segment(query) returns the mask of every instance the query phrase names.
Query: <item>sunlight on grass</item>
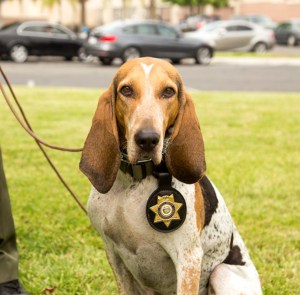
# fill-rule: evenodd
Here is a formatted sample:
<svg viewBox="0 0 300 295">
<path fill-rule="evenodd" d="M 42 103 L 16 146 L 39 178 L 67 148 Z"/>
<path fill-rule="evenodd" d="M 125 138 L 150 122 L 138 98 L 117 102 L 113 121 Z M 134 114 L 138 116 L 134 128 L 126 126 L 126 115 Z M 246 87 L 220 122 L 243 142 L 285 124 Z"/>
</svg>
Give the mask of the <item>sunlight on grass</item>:
<svg viewBox="0 0 300 295">
<path fill-rule="evenodd" d="M 275 52 L 271 50 L 265 53 L 261 53 L 249 52 L 238 51 L 234 52 L 235 51 L 230 52 L 225 51 L 221 52 L 215 52 L 215 57 L 229 57 L 240 58 L 238 57 L 245 58 L 289 58 L 291 59 L 296 58 L 300 58 L 300 53 L 295 53 L 291 54 L 289 53 Z"/>
<path fill-rule="evenodd" d="M 300 159 L 299 151 L 300 135 L 299 128 L 300 94 L 206 92 L 193 94 L 202 129 L 206 147 L 207 173 L 222 193 L 259 271 L 265 294 L 298 294 L 299 288 L 300 235 L 299 231 Z M 91 227 L 89 221 L 59 182 L 49 167 L 31 138 L 18 126 L 1 97 L 0 102 L 0 139 L 18 235 L 21 279 L 30 294 L 41 294 L 44 287 L 56 287 L 56 294 L 116 294 L 116 285 L 104 252 L 103 244 L 97 233 Z M 70 147 L 81 147 L 88 132 L 100 92 L 95 90 L 30 88 L 15 87 L 15 89 L 38 135 L 54 144 Z M 82 202 L 86 204 L 91 185 L 79 171 L 78 166 L 80 155 L 49 150 L 49 153 L 69 184 L 79 196 Z"/>
</svg>

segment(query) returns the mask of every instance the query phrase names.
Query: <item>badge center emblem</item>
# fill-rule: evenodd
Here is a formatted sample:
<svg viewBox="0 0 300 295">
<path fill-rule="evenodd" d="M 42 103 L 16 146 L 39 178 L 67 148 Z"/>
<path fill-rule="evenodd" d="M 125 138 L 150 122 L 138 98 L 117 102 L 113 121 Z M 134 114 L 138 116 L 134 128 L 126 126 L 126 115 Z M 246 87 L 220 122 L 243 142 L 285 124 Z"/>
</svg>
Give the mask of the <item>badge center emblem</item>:
<svg viewBox="0 0 300 295">
<path fill-rule="evenodd" d="M 161 204 L 158 209 L 158 213 L 161 217 L 167 219 L 165 218 L 169 218 L 173 216 L 175 212 L 175 208 L 173 204 L 166 202 L 165 202 Z"/>
<path fill-rule="evenodd" d="M 165 232 L 169 232 L 174 230 L 180 227 L 183 223 L 185 219 L 186 213 L 186 207 L 185 200 L 179 192 L 173 188 L 169 188 L 161 190 L 159 189 L 154 192 L 149 199 L 147 205 L 147 214 L 148 220 L 151 226 L 155 229 L 159 231 Z"/>
</svg>

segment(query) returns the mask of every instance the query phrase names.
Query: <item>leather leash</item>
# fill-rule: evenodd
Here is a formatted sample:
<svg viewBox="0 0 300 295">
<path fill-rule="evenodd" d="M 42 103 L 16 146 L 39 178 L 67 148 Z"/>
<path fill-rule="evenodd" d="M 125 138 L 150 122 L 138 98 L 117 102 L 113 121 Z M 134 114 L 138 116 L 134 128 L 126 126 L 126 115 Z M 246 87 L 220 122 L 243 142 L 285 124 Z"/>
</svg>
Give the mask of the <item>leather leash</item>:
<svg viewBox="0 0 300 295">
<path fill-rule="evenodd" d="M 0 70 L 1 74 L 4 79 L 15 102 L 22 116 L 23 120 L 19 116 L 7 95 L 0 80 L 0 89 L 6 102 L 10 109 L 13 114 L 19 123 L 25 130 L 29 135 L 33 137 L 36 143 L 48 162 L 55 173 L 59 179 L 65 187 L 69 192 L 75 201 L 83 211 L 87 215 L 87 211 L 73 191 L 68 185 L 64 179 L 61 175 L 44 148 L 43 145 L 52 149 L 63 151 L 72 152 L 80 152 L 84 149 L 80 148 L 67 148 L 50 144 L 45 141 L 36 135 L 32 128 L 26 115 L 14 92 L 10 83 L 1 66 L 0 65 Z"/>
</svg>

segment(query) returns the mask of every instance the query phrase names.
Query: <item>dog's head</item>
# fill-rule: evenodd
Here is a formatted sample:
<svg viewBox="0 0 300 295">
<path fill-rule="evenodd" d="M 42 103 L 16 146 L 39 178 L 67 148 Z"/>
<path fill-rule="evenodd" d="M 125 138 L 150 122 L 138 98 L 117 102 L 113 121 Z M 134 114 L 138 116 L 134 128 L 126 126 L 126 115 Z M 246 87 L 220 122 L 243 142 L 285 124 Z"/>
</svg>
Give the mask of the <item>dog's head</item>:
<svg viewBox="0 0 300 295">
<path fill-rule="evenodd" d="M 99 192 L 104 193 L 108 192 L 114 183 L 121 162 L 121 151 L 127 152 L 129 163 L 136 164 L 139 160 L 150 159 L 157 165 L 162 161 L 163 150 L 165 150 L 165 160 L 170 173 L 179 180 L 185 183 L 196 183 L 205 172 L 204 146 L 200 128 L 191 97 L 185 90 L 180 76 L 176 69 L 168 62 L 152 58 L 132 59 L 121 66 L 108 90 L 104 92 L 100 98 L 90 131 L 85 143 L 80 164 L 80 168 Z"/>
</svg>

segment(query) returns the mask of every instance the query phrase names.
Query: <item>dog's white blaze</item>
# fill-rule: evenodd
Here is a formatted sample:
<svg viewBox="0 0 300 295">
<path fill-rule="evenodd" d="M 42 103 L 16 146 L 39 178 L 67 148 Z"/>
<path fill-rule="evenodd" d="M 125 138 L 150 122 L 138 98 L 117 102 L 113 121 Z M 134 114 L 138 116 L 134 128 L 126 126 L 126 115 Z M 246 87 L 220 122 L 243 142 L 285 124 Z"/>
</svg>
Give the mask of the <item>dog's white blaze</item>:
<svg viewBox="0 0 300 295">
<path fill-rule="evenodd" d="M 143 68 L 146 78 L 145 89 L 145 93 L 144 100 L 145 104 L 141 104 L 137 109 L 137 114 L 139 113 L 139 109 L 145 110 L 146 108 L 148 115 L 153 116 L 153 105 L 152 101 L 153 97 L 153 90 L 152 85 L 150 82 L 150 74 L 153 68 L 153 64 L 148 65 L 144 63 L 141 63 L 141 67 Z M 158 130 L 162 130 L 163 122 L 163 118 L 164 114 L 163 113 L 160 109 L 156 109 L 157 112 L 155 116 L 156 116 L 155 125 L 157 126 Z"/>
<path fill-rule="evenodd" d="M 153 67 L 153 64 L 149 65 L 147 65 L 143 63 L 141 63 L 141 65 L 144 71 L 146 78 L 146 82 L 145 87 L 146 92 L 145 99 L 149 100 L 150 98 L 151 100 L 153 92 L 152 89 L 151 84 L 149 80 L 150 74 Z"/>
<path fill-rule="evenodd" d="M 149 65 L 143 64 L 145 63 L 141 63 L 141 65 L 145 73 L 147 79 L 148 81 L 149 76 L 153 66 L 153 64 Z"/>
</svg>

